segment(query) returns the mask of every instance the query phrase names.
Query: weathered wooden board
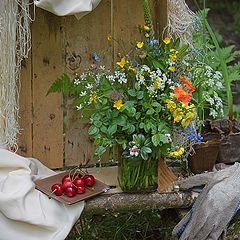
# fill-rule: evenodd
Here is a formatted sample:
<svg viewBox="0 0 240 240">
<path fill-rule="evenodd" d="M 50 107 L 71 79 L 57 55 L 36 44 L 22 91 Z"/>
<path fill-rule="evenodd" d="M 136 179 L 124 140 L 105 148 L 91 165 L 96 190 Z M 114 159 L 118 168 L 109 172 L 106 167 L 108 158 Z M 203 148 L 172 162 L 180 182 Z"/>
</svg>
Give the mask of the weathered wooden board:
<svg viewBox="0 0 240 240">
<path fill-rule="evenodd" d="M 66 69 L 69 74 L 80 73 L 93 63 L 92 53 L 96 52 L 101 58 L 101 63 L 107 67 L 111 66 L 112 56 L 111 48 L 107 40 L 107 36 L 111 31 L 111 0 L 106 0 L 101 2 L 97 8 L 90 14 L 79 20 L 74 17 L 65 17 L 64 20 L 65 40 L 66 58 Z M 67 123 L 65 137 L 65 164 L 68 166 L 78 165 L 82 163 L 92 163 L 94 148 L 91 140 L 88 134 L 88 129 L 87 124 L 81 123 L 76 115 L 76 109 L 72 109 L 71 104 L 68 104 L 67 113 Z M 72 57 L 81 57 L 81 62 L 79 66 L 76 65 L 74 70 Z"/>
<path fill-rule="evenodd" d="M 53 94 L 46 96 L 49 86 L 61 75 L 64 70 L 64 64 L 62 59 L 63 51 L 62 47 L 61 18 L 40 9 L 36 9 L 36 19 L 32 26 L 32 64 L 33 78 L 32 82 L 33 114 L 33 156 L 42 161 L 43 163 L 51 168 L 58 168 L 63 167 L 63 119 L 62 96 L 61 94 Z"/>
<path fill-rule="evenodd" d="M 32 54 L 22 72 L 22 85 L 20 95 L 20 124 L 22 131 L 19 141 L 19 154 L 26 156 L 32 156 L 37 158 L 50 168 L 61 168 L 67 166 L 74 166 L 84 163 L 93 163 L 93 154 L 94 148 L 92 142 L 87 133 L 88 128 L 86 124 L 80 122 L 75 110 L 71 105 L 71 99 L 64 98 L 64 104 L 62 94 L 53 94 L 46 96 L 47 91 L 50 85 L 65 71 L 72 76 L 76 73 L 80 73 L 93 62 L 92 53 L 97 52 L 101 57 L 101 63 L 107 67 L 113 67 L 118 58 L 118 54 L 121 50 L 117 41 L 107 42 L 107 35 L 111 34 L 114 39 L 125 42 L 126 53 L 131 47 L 136 45 L 136 41 L 140 40 L 140 36 L 138 28 L 138 24 L 144 24 L 143 11 L 143 0 L 102 0 L 98 7 L 91 13 L 78 20 L 74 16 L 58 17 L 48 12 L 36 8 L 36 19 L 32 26 Z M 165 22 L 166 14 L 161 14 L 166 12 L 167 4 L 167 0 L 150 0 L 154 23 L 157 28 L 162 29 Z M 105 155 L 101 161 L 108 161 L 108 155 Z M 68 119 L 64 125 L 64 119 Z"/>
<path fill-rule="evenodd" d="M 21 80 L 23 81 L 19 81 L 20 86 L 19 87 L 20 91 L 19 102 L 20 106 L 19 113 L 20 117 L 19 119 L 20 133 L 18 137 L 19 139 L 18 154 L 22 155 L 23 156 L 32 156 L 32 125 L 33 121 L 32 116 L 32 64 L 32 60 L 31 51 L 29 54 L 29 58 L 23 61 L 22 63 Z"/>
</svg>

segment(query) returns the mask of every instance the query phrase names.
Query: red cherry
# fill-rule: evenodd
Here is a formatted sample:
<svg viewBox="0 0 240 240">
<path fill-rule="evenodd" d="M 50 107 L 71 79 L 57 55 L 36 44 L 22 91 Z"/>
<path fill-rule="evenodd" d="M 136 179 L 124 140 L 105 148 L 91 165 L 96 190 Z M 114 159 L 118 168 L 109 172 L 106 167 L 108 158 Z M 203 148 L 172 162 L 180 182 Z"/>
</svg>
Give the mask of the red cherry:
<svg viewBox="0 0 240 240">
<path fill-rule="evenodd" d="M 94 185 L 95 181 L 95 179 L 93 175 L 85 175 L 84 178 L 86 187 L 87 186 L 92 187 Z"/>
<path fill-rule="evenodd" d="M 66 181 L 71 181 L 71 177 L 68 173 L 68 175 L 65 175 L 62 179 L 62 183 L 64 183 Z"/>
<path fill-rule="evenodd" d="M 57 184 L 53 184 L 51 188 L 52 192 L 57 196 L 61 196 L 62 195 L 64 191 L 63 187 L 61 183 L 55 183 Z"/>
<path fill-rule="evenodd" d="M 83 186 L 79 186 L 75 189 L 77 189 L 77 193 L 80 194 L 84 194 L 86 192 L 86 188 Z"/>
<path fill-rule="evenodd" d="M 64 190 L 69 187 L 74 187 L 74 185 L 71 181 L 67 180 L 65 180 L 62 185 L 62 186 Z"/>
<path fill-rule="evenodd" d="M 84 178 L 77 177 L 74 181 L 73 183 L 76 187 L 81 186 L 85 186 L 85 182 Z"/>
<path fill-rule="evenodd" d="M 74 197 L 77 193 L 77 189 L 74 187 L 70 187 L 70 186 L 65 189 L 65 194 L 69 197 Z"/>
</svg>

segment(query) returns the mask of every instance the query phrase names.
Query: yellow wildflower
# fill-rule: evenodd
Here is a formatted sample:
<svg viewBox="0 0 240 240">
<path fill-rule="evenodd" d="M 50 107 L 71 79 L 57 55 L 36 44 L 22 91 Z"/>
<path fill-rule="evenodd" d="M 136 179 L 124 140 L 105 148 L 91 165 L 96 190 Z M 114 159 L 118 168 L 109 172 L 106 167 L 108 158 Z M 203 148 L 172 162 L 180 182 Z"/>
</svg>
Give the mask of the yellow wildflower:
<svg viewBox="0 0 240 240">
<path fill-rule="evenodd" d="M 189 110 L 190 109 L 194 109 L 195 107 L 195 105 L 194 104 L 188 105 L 190 103 L 182 103 L 182 108 Z"/>
<path fill-rule="evenodd" d="M 137 42 L 137 46 L 136 44 L 137 48 L 141 49 L 144 45 L 144 42 Z"/>
<path fill-rule="evenodd" d="M 181 156 L 184 152 L 185 151 L 183 147 L 180 147 L 179 151 L 178 151 Z"/>
<path fill-rule="evenodd" d="M 176 54 L 172 54 L 171 56 L 170 54 L 170 60 L 173 62 L 175 62 L 177 58 L 177 55 Z"/>
<path fill-rule="evenodd" d="M 155 81 L 152 85 L 155 90 L 159 89 L 159 84 L 162 80 L 160 77 L 159 79 Z"/>
<path fill-rule="evenodd" d="M 136 70 L 136 69 L 131 66 L 129 66 L 128 69 L 129 71 L 133 71 L 135 74 Z"/>
<path fill-rule="evenodd" d="M 175 67 L 174 66 L 170 66 L 168 69 L 169 71 L 174 72 L 175 72 Z"/>
<path fill-rule="evenodd" d="M 170 53 L 178 54 L 179 53 L 176 49 L 172 48 L 170 49 Z"/>
<path fill-rule="evenodd" d="M 144 25 L 143 28 L 145 31 L 149 31 L 150 29 L 151 28 L 146 25 Z"/>
<path fill-rule="evenodd" d="M 145 37 L 148 38 L 151 36 L 147 33 L 145 33 Z"/>
<path fill-rule="evenodd" d="M 91 95 L 89 100 L 92 102 L 96 103 L 97 101 L 97 96 L 96 95 L 92 95 L 92 97 Z"/>
<path fill-rule="evenodd" d="M 109 41 L 113 41 L 111 40 L 113 39 L 111 34 L 108 34 L 107 36 L 107 40 Z"/>
<path fill-rule="evenodd" d="M 185 151 L 183 147 L 180 147 L 178 151 L 174 151 L 170 153 L 170 156 L 174 158 L 180 157 L 184 152 Z"/>
<path fill-rule="evenodd" d="M 129 62 L 124 58 L 120 58 L 122 59 L 118 62 L 116 64 L 122 68 L 124 68 L 124 66 Z"/>
<path fill-rule="evenodd" d="M 183 126 L 187 127 L 190 123 L 195 117 L 195 113 L 193 112 L 189 112 L 185 115 L 187 116 L 181 121 L 183 122 L 181 122 Z"/>
<path fill-rule="evenodd" d="M 171 40 L 169 37 L 166 37 L 163 41 L 166 45 L 170 44 Z"/>
<path fill-rule="evenodd" d="M 169 99 L 166 100 L 167 105 L 167 109 L 169 109 L 171 111 L 176 108 L 176 103 L 173 101 Z"/>
<path fill-rule="evenodd" d="M 113 107 L 119 110 L 121 109 L 123 105 L 122 100 L 123 99 L 118 99 L 120 100 L 115 101 Z"/>
<path fill-rule="evenodd" d="M 181 109 L 179 108 L 178 108 L 174 110 L 173 114 L 174 120 L 174 124 L 176 122 L 180 122 L 181 121 L 183 117 L 183 113 Z"/>
</svg>

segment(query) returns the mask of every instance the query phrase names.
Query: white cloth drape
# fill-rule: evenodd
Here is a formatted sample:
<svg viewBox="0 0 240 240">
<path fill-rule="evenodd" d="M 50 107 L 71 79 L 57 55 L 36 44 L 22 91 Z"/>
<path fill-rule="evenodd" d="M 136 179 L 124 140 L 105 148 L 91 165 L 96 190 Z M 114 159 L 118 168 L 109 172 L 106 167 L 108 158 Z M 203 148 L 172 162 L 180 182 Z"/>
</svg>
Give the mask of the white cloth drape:
<svg viewBox="0 0 240 240">
<path fill-rule="evenodd" d="M 7 240 L 19 239 L 24 240 L 64 240 L 79 217 L 84 207 L 84 201 L 70 206 L 67 206 L 53 199 L 49 199 L 46 195 L 35 189 L 34 180 L 40 178 L 55 174 L 56 173 L 46 167 L 37 160 L 25 158 L 4 149 L 0 149 L 0 240 Z"/>
<path fill-rule="evenodd" d="M 97 7 L 101 0 L 34 0 L 34 2 L 36 6 L 53 13 L 54 14 L 58 16 L 74 15 L 79 19 L 85 15 L 90 12 L 95 8 Z"/>
</svg>

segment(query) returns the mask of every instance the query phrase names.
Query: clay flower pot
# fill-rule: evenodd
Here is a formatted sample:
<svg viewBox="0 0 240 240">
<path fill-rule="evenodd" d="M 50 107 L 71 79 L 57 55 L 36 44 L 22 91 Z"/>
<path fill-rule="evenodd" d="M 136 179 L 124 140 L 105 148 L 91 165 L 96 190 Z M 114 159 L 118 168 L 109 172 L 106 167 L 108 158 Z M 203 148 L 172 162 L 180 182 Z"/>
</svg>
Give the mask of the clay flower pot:
<svg viewBox="0 0 240 240">
<path fill-rule="evenodd" d="M 211 141 L 204 142 L 200 144 L 192 146 L 194 151 L 192 155 L 189 155 L 188 160 L 188 165 L 192 173 L 197 174 L 207 171 L 212 171 L 217 159 L 219 151 L 220 142 L 216 140 L 209 140 Z"/>
<path fill-rule="evenodd" d="M 222 163 L 229 163 L 240 162 L 240 122 L 236 120 L 230 121 L 227 119 L 222 119 L 220 120 L 212 121 L 211 123 L 211 127 L 217 129 L 221 135 L 219 150 L 219 154 L 218 157 L 217 162 Z"/>
</svg>

